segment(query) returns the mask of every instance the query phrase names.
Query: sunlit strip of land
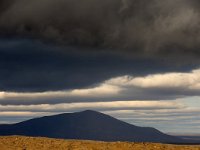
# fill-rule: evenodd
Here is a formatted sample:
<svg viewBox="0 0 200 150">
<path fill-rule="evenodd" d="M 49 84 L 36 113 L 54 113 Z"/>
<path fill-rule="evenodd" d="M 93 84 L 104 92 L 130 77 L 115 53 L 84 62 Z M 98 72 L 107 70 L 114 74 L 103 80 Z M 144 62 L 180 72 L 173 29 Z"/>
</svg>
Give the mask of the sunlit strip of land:
<svg viewBox="0 0 200 150">
<path fill-rule="evenodd" d="M 149 143 L 119 142 L 100 142 L 90 141 L 70 140 L 66 140 L 54 139 L 37 137 L 37 138 L 30 137 L 16 136 L 11 136 L 7 137 L 0 137 L 0 150 L 19 150 L 17 149 L 24 150 L 39 150 L 37 149 L 44 150 L 134 150 L 185 150 L 200 150 L 200 146 L 194 145 L 177 145 L 161 144 L 157 143 L 157 144 L 153 143 Z"/>
</svg>

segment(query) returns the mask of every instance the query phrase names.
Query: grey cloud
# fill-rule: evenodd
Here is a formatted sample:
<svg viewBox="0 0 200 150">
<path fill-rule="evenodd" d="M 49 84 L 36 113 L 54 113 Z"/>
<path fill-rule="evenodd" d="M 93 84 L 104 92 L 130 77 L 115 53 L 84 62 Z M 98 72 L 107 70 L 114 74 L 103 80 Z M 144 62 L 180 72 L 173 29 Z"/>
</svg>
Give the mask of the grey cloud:
<svg viewBox="0 0 200 150">
<path fill-rule="evenodd" d="M 176 65 L 153 59 L 136 59 L 124 57 L 116 54 L 102 52 L 98 54 L 94 53 L 79 53 L 83 48 L 66 46 L 61 47 L 46 43 L 42 43 L 38 40 L 34 40 L 18 38 L 5 38 L 0 38 L 0 86 L 0 91 L 33 91 L 47 91 L 68 89 L 83 88 L 94 86 L 108 79 L 119 76 L 126 75 L 143 76 L 147 74 L 166 72 L 186 72 L 199 65 L 189 64 L 191 65 Z M 89 51 L 96 51 L 94 48 Z"/>
<path fill-rule="evenodd" d="M 35 93 L 34 92 L 30 93 L 23 92 L 21 93 L 17 93 L 19 92 L 14 93 L 6 92 L 0 93 L 0 104 L 3 105 L 27 105 L 50 104 L 60 104 L 64 103 L 68 104 L 72 103 L 76 103 L 99 102 L 104 102 L 129 101 L 141 101 L 139 102 L 145 101 L 149 101 L 149 102 L 157 100 L 160 101 L 169 100 L 167 101 L 172 101 L 176 99 L 185 98 L 191 96 L 200 96 L 199 91 L 200 90 L 193 90 L 174 88 L 164 88 L 160 89 L 156 88 L 141 88 L 133 86 L 127 87 L 125 86 L 127 85 L 121 86 L 111 87 L 108 85 L 104 86 L 91 87 L 90 89 L 78 89 L 63 91 L 59 91 Z"/>
<path fill-rule="evenodd" d="M 191 59 L 187 61 L 192 61 L 191 57 L 199 57 L 200 38 L 199 37 L 200 33 L 199 26 L 200 21 L 199 16 L 199 7 L 200 5 L 198 0 L 164 0 L 166 1 L 154 0 L 149 1 L 143 0 L 109 0 L 105 1 L 97 0 L 56 0 L 58 1 L 50 0 L 13 0 L 7 4 L 5 0 L 2 0 L 0 3 L 4 4 L 3 10 L 0 14 L 0 30 L 2 34 L 13 34 L 44 38 L 45 39 L 50 39 L 65 44 L 79 45 L 89 47 L 100 47 L 109 48 L 113 52 L 128 54 L 134 56 L 138 55 L 142 57 L 149 57 L 162 56 L 174 59 L 177 57 Z"/>
<path fill-rule="evenodd" d="M 171 110 L 185 108 L 183 104 L 172 101 L 116 101 L 112 102 L 97 102 L 77 103 L 72 103 L 52 104 L 29 105 L 0 105 L 0 111 L 3 112 L 19 112 L 17 113 L 24 112 L 50 112 L 54 113 L 58 112 L 66 112 L 87 110 L 90 109 L 100 111 L 104 111 L 123 110 L 163 110 Z"/>
</svg>

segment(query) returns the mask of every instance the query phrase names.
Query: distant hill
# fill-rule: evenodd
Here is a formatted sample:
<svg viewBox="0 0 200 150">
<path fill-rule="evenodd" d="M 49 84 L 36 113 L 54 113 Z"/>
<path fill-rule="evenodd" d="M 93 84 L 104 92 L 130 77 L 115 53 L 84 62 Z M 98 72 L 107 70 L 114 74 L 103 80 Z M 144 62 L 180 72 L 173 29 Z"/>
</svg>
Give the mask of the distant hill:
<svg viewBox="0 0 200 150">
<path fill-rule="evenodd" d="M 182 134 L 178 133 L 180 134 L 176 133 L 170 133 L 168 134 L 174 136 L 184 139 L 191 140 L 195 142 L 196 141 L 198 143 L 200 143 L 200 134 L 196 134 L 192 133 L 194 134 L 190 133 L 191 134 L 187 133 L 180 133 Z"/>
<path fill-rule="evenodd" d="M 153 128 L 147 127 L 140 127 L 132 125 L 116 119 L 107 115 L 97 112 L 89 110 L 81 112 L 73 113 L 68 113 L 51 116 L 47 116 L 33 119 L 15 124 L 9 125 L 0 125 L 0 135 L 4 136 L 7 135 L 22 135 L 27 136 L 56 138 L 67 139 L 77 139 L 88 140 L 109 141 L 125 141 L 144 142 L 148 142 L 171 143 L 184 143 L 185 141 L 180 138 L 173 136 L 167 135 Z"/>
</svg>

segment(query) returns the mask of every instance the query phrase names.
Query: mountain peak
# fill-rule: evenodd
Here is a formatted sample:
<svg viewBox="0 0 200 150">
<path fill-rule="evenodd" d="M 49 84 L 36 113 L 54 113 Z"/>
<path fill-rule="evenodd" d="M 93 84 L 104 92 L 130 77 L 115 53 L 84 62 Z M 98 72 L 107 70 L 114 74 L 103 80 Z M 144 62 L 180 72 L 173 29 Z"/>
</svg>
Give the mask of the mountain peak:
<svg viewBox="0 0 200 150">
<path fill-rule="evenodd" d="M 108 115 L 102 113 L 97 111 L 91 110 L 86 110 L 82 111 L 74 113 L 75 114 L 80 114 L 88 116 L 92 116 L 90 115 L 95 116 L 108 116 Z M 110 117 L 111 116 L 109 116 L 109 117 Z"/>
<path fill-rule="evenodd" d="M 86 110 L 79 112 L 80 113 L 99 113 L 99 112 L 92 110 Z"/>
</svg>

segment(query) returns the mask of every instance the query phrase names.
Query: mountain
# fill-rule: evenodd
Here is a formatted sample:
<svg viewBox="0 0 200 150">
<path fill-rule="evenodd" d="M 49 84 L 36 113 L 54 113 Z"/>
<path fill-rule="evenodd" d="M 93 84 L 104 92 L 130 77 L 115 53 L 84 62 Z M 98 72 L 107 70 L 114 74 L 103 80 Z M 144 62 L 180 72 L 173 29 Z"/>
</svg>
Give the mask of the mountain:
<svg viewBox="0 0 200 150">
<path fill-rule="evenodd" d="M 140 127 L 132 125 L 116 119 L 112 117 L 95 111 L 88 110 L 82 112 L 72 113 L 68 113 L 51 116 L 47 116 L 33 119 L 26 121 L 14 124 L 6 125 L 0 125 L 0 136 L 11 135 L 22 135 L 27 136 L 56 138 L 67 139 L 76 139 L 88 140 L 111 141 L 123 141 L 144 142 L 148 142 L 171 143 L 184 143 L 185 141 L 177 137 L 173 136 L 167 135 L 153 128 L 147 127 Z"/>
</svg>

